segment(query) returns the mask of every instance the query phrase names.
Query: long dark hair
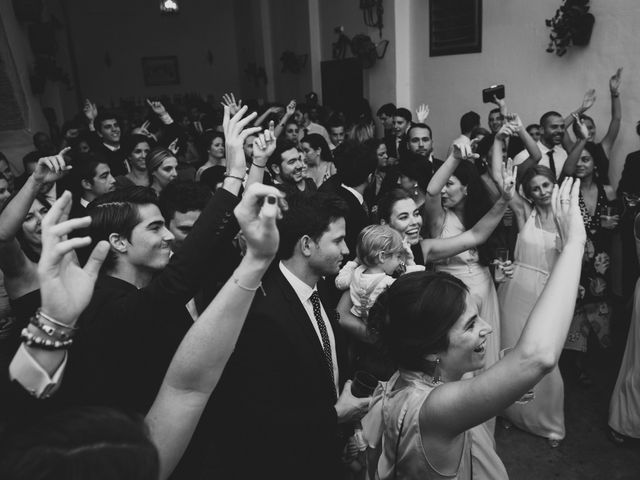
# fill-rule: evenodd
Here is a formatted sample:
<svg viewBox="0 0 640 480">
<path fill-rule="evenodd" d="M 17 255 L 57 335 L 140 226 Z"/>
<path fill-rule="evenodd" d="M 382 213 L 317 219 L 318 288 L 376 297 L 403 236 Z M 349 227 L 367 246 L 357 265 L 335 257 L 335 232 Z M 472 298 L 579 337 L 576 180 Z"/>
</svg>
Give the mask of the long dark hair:
<svg viewBox="0 0 640 480">
<path fill-rule="evenodd" d="M 463 225 L 466 231 L 473 227 L 491 208 L 490 200 L 481 180 L 476 167 L 473 163 L 466 161 L 462 161 L 455 170 L 453 174 L 460 182 L 463 185 L 467 187 L 467 195 L 463 215 Z M 480 261 L 483 265 L 488 265 L 491 260 L 491 254 L 486 244 L 478 246 Z"/>
<path fill-rule="evenodd" d="M 22 251 L 29 260 L 35 263 L 38 263 L 40 258 L 40 252 L 35 250 L 31 244 L 27 241 L 21 226 L 17 231 L 15 237 L 19 244 Z M 51 205 L 46 196 L 42 193 L 38 193 L 36 196 L 36 200 L 49 210 Z M 7 208 L 19 191 L 17 189 L 12 195 L 4 204 L 0 210 L 0 212 Z"/>
<path fill-rule="evenodd" d="M 449 345 L 449 331 L 466 309 L 466 298 L 468 294 L 468 287 L 459 279 L 449 274 L 441 272 L 414 272 L 403 275 L 378 297 L 369 313 L 368 328 L 379 337 L 380 344 L 399 367 L 411 370 L 424 371 L 431 366 L 425 359 L 426 355 L 445 351 Z"/>
<path fill-rule="evenodd" d="M 314 133 L 312 133 L 305 136 L 301 141 L 301 143 L 308 143 L 310 147 L 314 150 L 320 149 L 320 157 L 322 161 L 329 162 L 333 162 L 333 157 L 330 149 L 326 141 L 322 135 Z"/>
</svg>

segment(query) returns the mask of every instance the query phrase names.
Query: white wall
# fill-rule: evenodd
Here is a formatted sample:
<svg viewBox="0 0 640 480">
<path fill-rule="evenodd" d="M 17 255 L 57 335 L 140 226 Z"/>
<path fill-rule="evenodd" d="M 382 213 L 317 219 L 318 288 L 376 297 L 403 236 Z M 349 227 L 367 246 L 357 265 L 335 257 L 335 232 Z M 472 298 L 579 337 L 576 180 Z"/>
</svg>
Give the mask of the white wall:
<svg viewBox="0 0 640 480">
<path fill-rule="evenodd" d="M 549 30 L 545 25 L 545 18 L 551 18 L 560 4 L 559 0 L 483 1 L 483 28 L 482 53 L 436 57 L 429 57 L 428 1 L 411 1 L 412 58 L 410 100 L 412 109 L 420 102 L 427 102 L 432 110 L 428 122 L 433 128 L 437 155 L 444 156 L 449 143 L 459 132 L 459 118 L 465 111 L 474 110 L 481 115 L 484 125 L 491 105 L 482 105 L 481 89 L 497 83 L 505 83 L 509 109 L 520 114 L 525 123 L 537 122 L 543 112 L 553 109 L 566 114 L 578 107 L 585 91 L 596 87 L 599 99 L 589 113 L 596 120 L 598 140 L 607 131 L 610 115 L 608 80 L 618 66 L 624 66 L 621 96 L 623 107 L 623 123 L 612 157 L 612 181 L 617 182 L 625 155 L 639 146 L 634 124 L 640 117 L 640 83 L 634 81 L 640 73 L 640 65 L 636 61 L 640 32 L 636 25 L 640 15 L 640 5 L 637 0 L 593 1 L 591 8 L 596 20 L 590 44 L 586 47 L 572 47 L 562 58 L 546 52 Z"/>
</svg>

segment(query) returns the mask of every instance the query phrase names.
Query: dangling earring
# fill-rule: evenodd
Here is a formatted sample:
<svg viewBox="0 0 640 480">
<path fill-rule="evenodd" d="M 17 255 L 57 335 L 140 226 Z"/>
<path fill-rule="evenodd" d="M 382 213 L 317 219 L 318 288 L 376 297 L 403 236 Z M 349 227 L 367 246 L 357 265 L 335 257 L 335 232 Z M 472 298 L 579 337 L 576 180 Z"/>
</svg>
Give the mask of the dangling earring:
<svg viewBox="0 0 640 480">
<path fill-rule="evenodd" d="M 439 383 L 441 382 L 440 371 L 439 372 L 440 357 L 436 357 L 435 364 L 433 372 L 433 382 L 435 383 Z"/>
</svg>

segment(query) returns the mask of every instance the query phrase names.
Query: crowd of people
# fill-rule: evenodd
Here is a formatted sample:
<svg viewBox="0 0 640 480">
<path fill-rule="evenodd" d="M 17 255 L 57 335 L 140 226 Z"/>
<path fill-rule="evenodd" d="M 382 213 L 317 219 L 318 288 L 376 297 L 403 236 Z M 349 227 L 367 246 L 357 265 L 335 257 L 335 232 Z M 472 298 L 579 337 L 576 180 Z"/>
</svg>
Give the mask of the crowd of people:
<svg viewBox="0 0 640 480">
<path fill-rule="evenodd" d="M 597 99 L 589 90 L 579 108 L 565 116 L 551 109 L 529 127 L 496 96 L 485 129 L 477 112 L 464 113 L 444 160 L 436 159 L 428 105 L 412 110 L 386 103 L 376 111 L 383 128 L 379 135 L 366 100 L 356 112 L 320 106 L 314 93 L 301 102 L 259 107 L 224 94 L 221 108 L 192 100 L 187 106 L 162 98 L 115 111 L 86 101 L 82 112 L 59 130 L 34 135 L 34 150 L 23 158 L 24 174 L 15 177 L 15 160 L 0 156 L 0 356 L 4 373 L 0 387 L 0 477 L 4 479 L 114 478 L 310 478 L 327 479 L 458 478 L 507 479 L 507 472 L 494 447 L 495 418 L 546 439 L 553 449 L 565 438 L 563 377 L 558 366 L 561 355 L 578 382 L 591 382 L 584 365 L 587 348 L 611 346 L 611 252 L 615 234 L 622 239 L 626 284 L 637 281 L 640 238 L 638 152 L 629 155 L 617 191 L 610 184 L 609 169 L 621 119 L 621 68 L 610 78 L 611 120 L 605 136 L 597 142 L 594 120 L 585 113 Z M 640 436 L 640 286 L 623 294 L 635 300 L 625 354 L 610 405 L 610 439 L 618 444 Z"/>
</svg>

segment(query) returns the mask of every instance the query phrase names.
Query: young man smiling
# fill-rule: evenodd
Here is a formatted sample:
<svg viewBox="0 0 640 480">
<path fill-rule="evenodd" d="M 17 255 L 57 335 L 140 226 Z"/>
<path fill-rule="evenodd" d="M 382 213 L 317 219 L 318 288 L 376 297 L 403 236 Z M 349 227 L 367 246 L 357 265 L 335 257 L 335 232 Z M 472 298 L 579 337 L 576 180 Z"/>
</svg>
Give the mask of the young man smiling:
<svg viewBox="0 0 640 480">
<path fill-rule="evenodd" d="M 79 333 L 57 398 L 82 405 L 103 405 L 145 413 L 150 406 L 178 344 L 193 321 L 184 306 L 201 288 L 209 273 L 216 270 L 224 255 L 223 245 L 230 243 L 237 231 L 237 224 L 231 220 L 246 166 L 241 142 L 253 129 L 242 130 L 246 124 L 256 118 L 253 114 L 241 119 L 247 108 L 243 108 L 231 119 L 227 118 L 228 174 L 221 189 L 210 200 L 178 253 L 171 257 L 171 244 L 175 236 L 167 229 L 153 190 L 145 187 L 129 187 L 103 195 L 88 206 L 92 221 L 89 233 L 94 244 L 101 240 L 109 241 L 110 249 L 96 284 L 93 298 L 78 321 Z"/>
</svg>

